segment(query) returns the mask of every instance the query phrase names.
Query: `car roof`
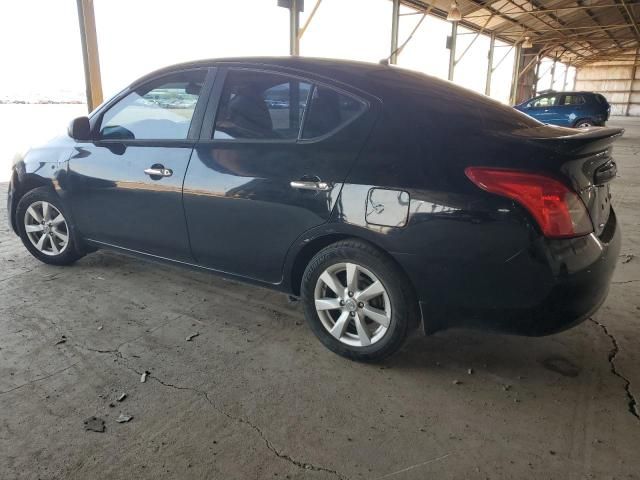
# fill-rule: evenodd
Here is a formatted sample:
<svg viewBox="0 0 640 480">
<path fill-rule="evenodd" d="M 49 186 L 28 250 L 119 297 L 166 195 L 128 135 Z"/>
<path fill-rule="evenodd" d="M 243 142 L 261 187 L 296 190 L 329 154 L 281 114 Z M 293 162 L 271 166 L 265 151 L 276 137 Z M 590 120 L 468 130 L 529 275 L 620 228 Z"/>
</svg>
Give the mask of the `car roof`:
<svg viewBox="0 0 640 480">
<path fill-rule="evenodd" d="M 287 57 L 235 57 L 197 60 L 173 65 L 154 71 L 136 80 L 132 85 L 137 85 L 157 76 L 191 68 L 209 68 L 225 64 L 234 64 L 259 67 L 276 67 L 302 71 L 340 81 L 348 82 L 355 77 L 382 71 L 403 71 L 401 69 L 383 64 L 366 62 L 334 59 L 285 56 Z"/>
<path fill-rule="evenodd" d="M 594 95 L 598 94 L 597 92 L 583 91 L 547 91 L 545 92 L 540 92 L 540 96 L 556 94 L 569 94 Z"/>
</svg>

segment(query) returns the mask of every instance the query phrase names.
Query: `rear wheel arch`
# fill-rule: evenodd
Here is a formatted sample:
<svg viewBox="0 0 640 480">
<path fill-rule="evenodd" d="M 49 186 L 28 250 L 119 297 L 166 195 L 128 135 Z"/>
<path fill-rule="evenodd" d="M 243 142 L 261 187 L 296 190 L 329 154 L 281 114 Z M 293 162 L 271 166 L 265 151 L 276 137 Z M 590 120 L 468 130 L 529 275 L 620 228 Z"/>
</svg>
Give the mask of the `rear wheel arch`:
<svg viewBox="0 0 640 480">
<path fill-rule="evenodd" d="M 404 277 L 407 283 L 412 289 L 411 296 L 415 301 L 415 308 L 419 310 L 418 299 L 413 283 L 402 265 L 398 262 L 380 246 L 370 241 L 356 235 L 343 233 L 337 234 L 332 233 L 318 237 L 307 243 L 296 255 L 291 268 L 289 282 L 292 293 L 298 297 L 301 293 L 301 284 L 304 273 L 309 263 L 318 252 L 331 245 L 340 242 L 350 240 L 364 244 L 373 249 L 379 254 L 391 261 Z M 420 326 L 416 324 L 415 327 Z"/>
</svg>

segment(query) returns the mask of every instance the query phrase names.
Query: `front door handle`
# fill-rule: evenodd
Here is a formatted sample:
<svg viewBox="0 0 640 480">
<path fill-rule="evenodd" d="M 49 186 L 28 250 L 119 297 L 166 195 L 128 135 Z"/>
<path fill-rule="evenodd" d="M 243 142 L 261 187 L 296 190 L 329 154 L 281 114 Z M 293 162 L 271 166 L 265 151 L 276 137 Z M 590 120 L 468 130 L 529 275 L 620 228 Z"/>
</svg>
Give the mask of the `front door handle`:
<svg viewBox="0 0 640 480">
<path fill-rule="evenodd" d="M 151 177 L 169 177 L 173 175 L 173 171 L 170 169 L 165 168 L 161 166 L 155 166 L 155 165 L 151 167 L 144 170 L 145 174 Z"/>
<path fill-rule="evenodd" d="M 301 180 L 297 181 L 291 181 L 289 185 L 293 188 L 304 190 L 321 191 L 327 191 L 331 189 L 332 185 L 326 182 L 319 181 L 304 181 Z"/>
</svg>

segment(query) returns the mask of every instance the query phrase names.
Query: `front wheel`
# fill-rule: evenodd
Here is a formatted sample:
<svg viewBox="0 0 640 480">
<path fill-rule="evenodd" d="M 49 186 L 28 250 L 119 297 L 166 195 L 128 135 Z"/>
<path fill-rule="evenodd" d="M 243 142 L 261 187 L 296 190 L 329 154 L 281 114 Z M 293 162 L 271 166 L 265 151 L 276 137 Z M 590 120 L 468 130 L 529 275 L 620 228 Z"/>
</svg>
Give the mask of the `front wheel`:
<svg viewBox="0 0 640 480">
<path fill-rule="evenodd" d="M 58 197 L 48 187 L 40 187 L 25 194 L 18 203 L 16 213 L 16 221 L 22 242 L 33 256 L 45 263 L 56 265 L 67 265 L 73 263 L 82 256 L 75 243 L 70 217 L 65 212 Z"/>
<path fill-rule="evenodd" d="M 591 120 L 587 119 L 581 119 L 577 121 L 575 125 L 576 128 L 586 128 L 594 126 L 594 124 Z"/>
<path fill-rule="evenodd" d="M 417 306 L 411 286 L 403 273 L 391 259 L 367 243 L 353 240 L 346 240 L 331 245 L 320 251 L 311 261 L 305 271 L 302 282 L 302 294 L 306 318 L 313 332 L 327 348 L 347 358 L 363 361 L 376 361 L 388 356 L 400 348 L 408 334 L 409 326 L 416 324 Z"/>
</svg>

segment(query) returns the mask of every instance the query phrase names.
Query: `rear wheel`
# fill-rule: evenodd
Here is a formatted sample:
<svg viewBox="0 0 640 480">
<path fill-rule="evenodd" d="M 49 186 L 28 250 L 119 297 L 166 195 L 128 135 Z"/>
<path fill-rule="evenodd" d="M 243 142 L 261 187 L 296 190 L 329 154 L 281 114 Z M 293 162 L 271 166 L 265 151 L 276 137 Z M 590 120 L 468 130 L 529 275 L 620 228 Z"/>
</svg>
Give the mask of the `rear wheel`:
<svg viewBox="0 0 640 480">
<path fill-rule="evenodd" d="M 379 360 L 393 353 L 401 347 L 407 335 L 409 326 L 415 324 L 417 312 L 411 286 L 395 263 L 381 252 L 363 241 L 347 240 L 326 247 L 313 258 L 307 267 L 302 280 L 302 294 L 306 318 L 313 331 L 323 344 L 334 352 L 351 359 L 365 361 Z"/>
<path fill-rule="evenodd" d="M 587 119 L 580 119 L 575 123 L 575 127 L 578 128 L 586 128 L 594 126 L 594 124 L 591 120 Z"/>
<path fill-rule="evenodd" d="M 77 250 L 69 215 L 64 210 L 58 197 L 47 187 L 40 187 L 25 194 L 18 203 L 16 214 L 17 225 L 22 242 L 32 255 L 45 263 L 56 265 L 67 265 L 73 263 L 83 255 Z"/>
</svg>

